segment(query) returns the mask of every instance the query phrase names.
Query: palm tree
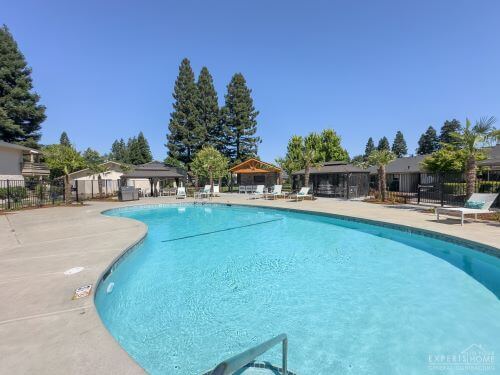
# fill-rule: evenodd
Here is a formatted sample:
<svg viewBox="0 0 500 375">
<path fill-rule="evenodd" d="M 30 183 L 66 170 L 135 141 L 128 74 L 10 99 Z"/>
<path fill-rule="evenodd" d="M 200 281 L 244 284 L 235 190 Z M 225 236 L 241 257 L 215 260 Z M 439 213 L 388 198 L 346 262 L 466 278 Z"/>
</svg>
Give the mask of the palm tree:
<svg viewBox="0 0 500 375">
<path fill-rule="evenodd" d="M 493 117 L 483 117 L 472 127 L 470 120 L 466 118 L 466 125 L 460 132 L 452 133 L 454 143 L 463 154 L 465 162 L 466 184 L 466 194 L 468 199 L 475 191 L 475 186 L 477 170 L 477 160 L 485 157 L 483 147 L 487 142 L 498 138 L 498 132 L 493 125 L 495 124 L 497 118 Z"/>
<path fill-rule="evenodd" d="M 367 160 L 367 164 L 371 166 L 377 166 L 378 176 L 378 190 L 382 201 L 386 201 L 386 167 L 389 163 L 395 159 L 395 155 L 388 150 L 384 149 L 380 150 L 375 150 L 368 156 Z"/>
</svg>

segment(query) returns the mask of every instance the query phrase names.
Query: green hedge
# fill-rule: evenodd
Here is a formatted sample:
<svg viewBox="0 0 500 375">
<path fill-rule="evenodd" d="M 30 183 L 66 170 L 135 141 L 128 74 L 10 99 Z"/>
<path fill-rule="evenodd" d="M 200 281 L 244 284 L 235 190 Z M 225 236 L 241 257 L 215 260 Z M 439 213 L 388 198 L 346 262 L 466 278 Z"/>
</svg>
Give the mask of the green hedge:
<svg viewBox="0 0 500 375">
<path fill-rule="evenodd" d="M 9 195 L 10 199 L 16 202 L 27 197 L 27 190 L 25 187 L 17 186 L 18 187 L 13 187 L 9 188 Z M 7 199 L 8 195 L 7 188 L 0 188 L 0 199 Z"/>
</svg>

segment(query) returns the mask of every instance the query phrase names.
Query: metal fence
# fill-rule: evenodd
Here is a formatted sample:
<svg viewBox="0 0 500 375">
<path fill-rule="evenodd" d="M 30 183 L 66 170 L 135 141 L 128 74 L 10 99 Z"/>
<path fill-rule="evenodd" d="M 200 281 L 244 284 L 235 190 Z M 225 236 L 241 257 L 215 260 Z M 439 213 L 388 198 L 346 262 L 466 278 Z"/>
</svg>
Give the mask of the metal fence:
<svg viewBox="0 0 500 375">
<path fill-rule="evenodd" d="M 32 179 L 24 180 L 0 180 L 0 210 L 13 210 L 30 207 L 39 207 L 60 204 L 65 202 L 65 187 L 63 179 L 46 180 Z M 120 180 L 75 180 L 72 184 L 70 200 L 75 201 L 80 201 L 98 198 L 105 198 L 117 195 L 120 185 Z"/>
<path fill-rule="evenodd" d="M 52 205 L 64 202 L 64 183 L 62 180 L 44 181 L 46 180 L 0 180 L 0 210 L 11 210 L 29 207 L 39 207 L 48 205 Z"/>
<path fill-rule="evenodd" d="M 418 173 L 406 173 L 404 174 L 387 174 L 387 196 L 391 200 L 403 203 L 460 206 L 464 205 L 466 198 L 466 183 L 465 176 L 461 174 L 440 174 Z M 490 173 L 487 175 L 478 175 L 475 184 L 475 192 L 482 193 L 500 193 L 500 173 Z M 376 194 L 377 184 L 377 178 L 375 175 L 370 184 L 372 192 Z M 493 206 L 500 209 L 500 199 L 497 199 Z"/>
</svg>

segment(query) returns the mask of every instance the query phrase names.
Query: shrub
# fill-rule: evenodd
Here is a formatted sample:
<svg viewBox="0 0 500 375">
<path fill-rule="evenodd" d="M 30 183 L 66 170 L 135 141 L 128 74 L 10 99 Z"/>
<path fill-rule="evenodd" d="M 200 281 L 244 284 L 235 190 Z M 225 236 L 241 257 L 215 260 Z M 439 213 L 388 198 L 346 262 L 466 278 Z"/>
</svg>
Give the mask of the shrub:
<svg viewBox="0 0 500 375">
<path fill-rule="evenodd" d="M 9 192 L 7 188 L 0 188 L 0 199 L 8 199 L 8 195 L 12 201 L 17 202 L 27 197 L 27 192 L 26 188 L 21 186 L 16 186 L 18 187 L 13 187 L 9 188 Z"/>
</svg>

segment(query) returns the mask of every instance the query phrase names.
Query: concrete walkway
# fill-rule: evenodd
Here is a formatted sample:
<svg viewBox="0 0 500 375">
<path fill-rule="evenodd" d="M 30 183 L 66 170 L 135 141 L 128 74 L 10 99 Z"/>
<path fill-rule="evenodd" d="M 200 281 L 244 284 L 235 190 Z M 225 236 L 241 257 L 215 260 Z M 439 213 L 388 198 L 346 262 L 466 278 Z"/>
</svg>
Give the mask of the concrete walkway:
<svg viewBox="0 0 500 375">
<path fill-rule="evenodd" d="M 129 219 L 105 217 L 99 213 L 105 209 L 129 205 L 175 202 L 175 198 L 145 198 L 134 203 L 102 202 L 90 202 L 80 207 L 57 207 L 15 212 L 0 216 L 0 374 L 132 374 L 143 373 L 142 369 L 121 349 L 102 324 L 95 309 L 92 296 L 77 300 L 71 299 L 75 288 L 87 284 L 95 284 L 102 271 L 126 248 L 141 238 L 148 231 L 144 224 Z M 434 215 L 406 207 L 401 208 L 357 202 L 328 199 L 301 202 L 250 200 L 243 196 L 225 194 L 219 198 L 214 198 L 213 202 L 233 203 L 312 210 L 377 220 L 440 232 L 500 248 L 500 225 L 492 223 L 468 223 L 462 227 L 456 219 L 436 222 Z M 67 276 L 63 272 L 77 266 L 85 267 L 82 272 Z"/>
</svg>

